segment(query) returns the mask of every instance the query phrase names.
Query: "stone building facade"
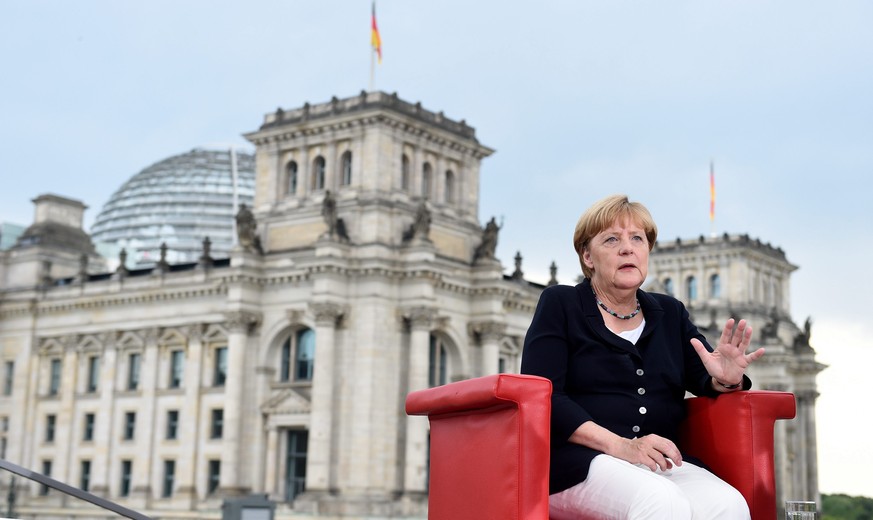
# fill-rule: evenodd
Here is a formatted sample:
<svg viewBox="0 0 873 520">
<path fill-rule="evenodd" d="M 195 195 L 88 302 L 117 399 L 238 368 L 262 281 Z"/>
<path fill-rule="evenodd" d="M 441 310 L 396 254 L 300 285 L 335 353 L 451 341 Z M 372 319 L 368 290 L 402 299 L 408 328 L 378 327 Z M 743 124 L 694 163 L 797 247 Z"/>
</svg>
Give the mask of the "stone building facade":
<svg viewBox="0 0 873 520">
<path fill-rule="evenodd" d="M 79 261 L 82 254 L 39 239 L 19 243 L 1 256 L 0 354 L 9 391 L 0 397 L 0 416 L 8 423 L 6 456 L 10 460 L 160 518 L 218 518 L 224 497 L 263 492 L 278 503 L 277 518 L 423 517 L 426 509 L 428 424 L 425 418 L 405 416 L 403 404 L 409 390 L 504 370 L 517 371 L 522 340 L 542 287 L 504 275 L 478 216 L 479 163 L 493 151 L 478 142 L 473 128 L 384 93 L 364 93 L 355 97 L 268 114 L 261 129 L 246 135 L 256 146 L 256 194 L 251 214 L 238 217 L 239 245 L 227 259 L 212 259 L 206 250 L 197 263 L 128 268 L 124 262 L 111 274 Z M 17 512 L 23 518 L 94 517 L 61 495 L 27 483 L 18 487 Z M 81 222 L 62 221 L 68 234 L 81 235 Z M 50 196 L 55 207 L 83 207 L 77 202 Z"/>
<path fill-rule="evenodd" d="M 494 253 L 499 228 L 492 220 L 482 227 L 479 210 L 479 163 L 494 151 L 478 142 L 474 128 L 383 92 L 362 93 L 357 96 L 267 114 L 261 127 L 245 136 L 255 145 L 255 195 L 252 208 L 237 213 L 238 244 L 227 258 L 213 258 L 206 244 L 197 262 L 128 267 L 123 260 L 110 272 L 82 231 L 82 203 L 52 195 L 36 198 L 37 217 L 13 248 L 0 252 L 0 445 L 6 459 L 106 497 L 131 508 L 163 519 L 220 518 L 223 499 L 257 492 L 277 502 L 276 519 L 329 518 L 425 518 L 429 433 L 426 418 L 406 416 L 402 407 L 408 391 L 500 371 L 517 372 L 523 338 L 543 286 L 524 281 L 520 254 L 509 276 Z M 815 375 L 821 368 L 800 331 L 788 314 L 788 276 L 794 268 L 780 251 L 738 237 L 660 245 L 652 255 L 652 279 L 687 302 L 699 324 L 717 322 L 734 313 L 767 323 L 764 342 L 770 352 L 752 375 L 759 387 L 798 391 L 800 421 L 779 426 L 780 487 L 787 497 L 816 491 L 814 423 Z M 95 518 L 95 511 L 36 484 L 17 483 L 16 513 L 22 518 Z M 701 286 L 692 294 L 684 286 L 693 275 Z"/>
</svg>

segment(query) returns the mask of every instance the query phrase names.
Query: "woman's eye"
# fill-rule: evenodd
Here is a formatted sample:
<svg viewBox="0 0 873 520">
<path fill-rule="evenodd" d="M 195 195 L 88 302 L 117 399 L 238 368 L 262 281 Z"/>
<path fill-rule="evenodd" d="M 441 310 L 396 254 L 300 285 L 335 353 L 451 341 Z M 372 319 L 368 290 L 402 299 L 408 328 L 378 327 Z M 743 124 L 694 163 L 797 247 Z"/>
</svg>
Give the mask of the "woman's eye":
<svg viewBox="0 0 873 520">
<path fill-rule="evenodd" d="M 608 237 L 603 241 L 606 243 L 612 243 L 617 241 L 617 238 L 613 236 L 609 237 Z"/>
<path fill-rule="evenodd" d="M 637 235 L 633 237 L 633 240 L 640 241 L 644 240 L 643 239 L 643 237 Z"/>
</svg>

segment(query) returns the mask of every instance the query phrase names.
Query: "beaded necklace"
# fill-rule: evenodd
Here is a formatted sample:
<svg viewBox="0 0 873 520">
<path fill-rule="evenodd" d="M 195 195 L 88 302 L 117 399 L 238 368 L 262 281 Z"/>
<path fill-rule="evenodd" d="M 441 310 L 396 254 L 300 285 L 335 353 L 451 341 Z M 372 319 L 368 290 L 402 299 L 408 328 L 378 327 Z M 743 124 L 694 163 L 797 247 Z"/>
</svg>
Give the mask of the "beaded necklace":
<svg viewBox="0 0 873 520">
<path fill-rule="evenodd" d="M 608 308 L 599 298 L 596 293 L 592 290 L 594 295 L 597 303 L 601 308 L 611 315 L 619 319 L 624 320 L 628 320 L 633 318 L 639 313 L 641 309 L 640 304 L 638 299 L 636 299 L 636 309 L 631 313 L 627 315 L 621 315 L 614 311 Z"/>
</svg>

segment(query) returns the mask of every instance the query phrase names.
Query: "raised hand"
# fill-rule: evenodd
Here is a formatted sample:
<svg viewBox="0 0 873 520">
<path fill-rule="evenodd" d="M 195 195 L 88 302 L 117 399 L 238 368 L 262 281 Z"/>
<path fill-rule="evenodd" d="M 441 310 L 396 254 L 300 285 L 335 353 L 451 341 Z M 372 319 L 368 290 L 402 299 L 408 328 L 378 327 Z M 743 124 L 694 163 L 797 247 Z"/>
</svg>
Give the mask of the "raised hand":
<svg viewBox="0 0 873 520">
<path fill-rule="evenodd" d="M 704 365 L 708 373 L 718 381 L 726 385 L 733 385 L 742 382 L 745 371 L 750 364 L 764 355 L 764 348 L 759 348 L 750 354 L 746 353 L 750 344 L 753 329 L 744 320 L 740 320 L 734 331 L 735 320 L 731 318 L 726 323 L 714 352 L 710 353 L 698 339 L 691 339 L 691 343 Z"/>
</svg>

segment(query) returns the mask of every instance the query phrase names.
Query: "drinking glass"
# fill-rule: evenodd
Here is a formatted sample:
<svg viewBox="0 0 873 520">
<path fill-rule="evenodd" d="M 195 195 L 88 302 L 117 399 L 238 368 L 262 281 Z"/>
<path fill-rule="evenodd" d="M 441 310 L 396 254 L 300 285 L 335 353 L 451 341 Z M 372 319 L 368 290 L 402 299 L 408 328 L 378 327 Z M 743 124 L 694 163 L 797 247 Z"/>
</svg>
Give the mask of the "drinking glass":
<svg viewBox="0 0 873 520">
<path fill-rule="evenodd" d="M 786 520 L 817 520 L 820 518 L 818 513 L 816 510 L 816 503 L 812 501 L 786 501 L 785 508 L 785 516 Z"/>
</svg>

